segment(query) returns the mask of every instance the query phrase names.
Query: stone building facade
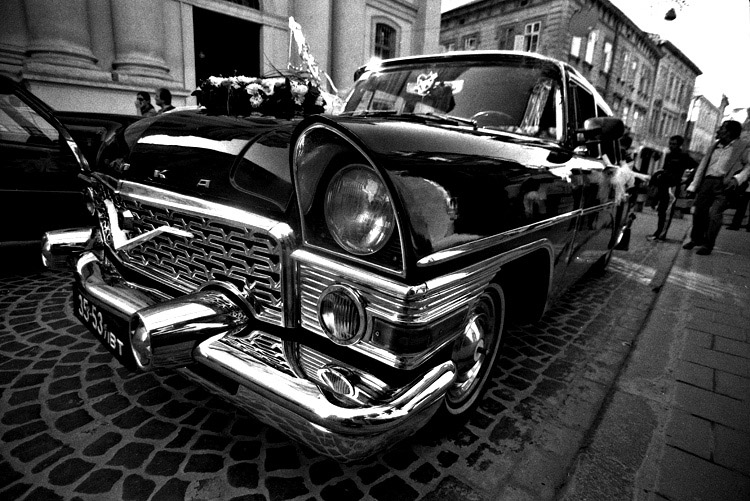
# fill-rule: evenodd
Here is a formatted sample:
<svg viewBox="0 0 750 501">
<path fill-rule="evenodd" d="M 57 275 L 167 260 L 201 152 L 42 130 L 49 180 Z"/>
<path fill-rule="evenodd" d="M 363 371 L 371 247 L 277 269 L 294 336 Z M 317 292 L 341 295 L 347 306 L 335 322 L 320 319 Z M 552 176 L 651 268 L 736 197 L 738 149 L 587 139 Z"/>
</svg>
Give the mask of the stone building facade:
<svg viewBox="0 0 750 501">
<path fill-rule="evenodd" d="M 479 0 L 444 13 L 441 22 L 440 46 L 442 50 L 514 49 L 535 52 L 568 62 L 582 73 L 595 86 L 612 108 L 614 113 L 622 118 L 634 139 L 634 147 L 639 154 L 636 167 L 643 172 L 650 172 L 659 167 L 668 143 L 667 130 L 683 133 L 693 87 L 700 70 L 671 43 L 656 39 L 642 30 L 608 0 Z"/>
<path fill-rule="evenodd" d="M 142 90 L 153 92 L 161 86 L 172 91 L 174 105 L 196 104 L 191 94 L 200 80 L 212 74 L 262 76 L 287 67 L 290 50 L 289 16 L 299 23 L 316 62 L 332 79 L 340 91 L 351 85 L 354 71 L 373 56 L 392 57 L 438 51 L 441 0 L 41 0 L 3 0 L 0 4 L 0 72 L 25 83 L 36 94 L 57 109 L 133 114 L 135 92 Z"/>
<path fill-rule="evenodd" d="M 711 145 L 716 139 L 716 132 L 723 120 L 724 110 L 728 104 L 726 96 L 723 97 L 721 106 L 717 107 L 708 99 L 702 95 L 697 95 L 692 97 L 688 115 L 685 136 L 686 140 L 684 149 L 689 152 L 696 158 L 701 158 L 708 150 Z"/>
</svg>

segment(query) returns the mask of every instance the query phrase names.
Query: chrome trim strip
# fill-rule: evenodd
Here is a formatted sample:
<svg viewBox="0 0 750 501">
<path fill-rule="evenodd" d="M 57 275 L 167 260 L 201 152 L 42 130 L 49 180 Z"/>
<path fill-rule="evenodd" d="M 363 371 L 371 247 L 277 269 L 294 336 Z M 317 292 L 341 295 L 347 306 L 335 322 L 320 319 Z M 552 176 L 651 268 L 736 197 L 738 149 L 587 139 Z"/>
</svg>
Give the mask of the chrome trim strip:
<svg viewBox="0 0 750 501">
<path fill-rule="evenodd" d="M 406 327 L 422 327 L 442 320 L 451 315 L 464 315 L 469 306 L 492 280 L 504 264 L 541 249 L 547 252 L 552 263 L 554 252 L 552 244 L 548 239 L 541 239 L 530 243 L 448 274 L 416 285 L 407 285 L 362 271 L 347 264 L 331 261 L 325 257 L 304 249 L 297 250 L 292 255 L 299 267 L 301 303 L 301 326 L 320 336 L 325 336 L 317 316 L 317 299 L 325 288 L 335 283 L 350 286 L 359 292 L 365 300 L 368 325 L 372 325 L 373 319 L 377 318 Z M 448 336 L 445 342 L 422 352 L 406 354 L 394 353 L 374 345 L 370 341 L 373 332 L 368 332 L 360 343 L 350 345 L 352 349 L 393 367 L 408 369 L 418 366 L 452 340 L 452 336 Z M 553 268 L 550 263 L 550 284 L 551 288 Z"/>
<path fill-rule="evenodd" d="M 582 214 L 582 210 L 578 209 L 540 222 L 524 226 L 498 234 L 456 246 L 449 249 L 439 251 L 424 257 L 417 261 L 417 267 L 426 267 L 445 262 L 476 252 L 484 250 L 504 242 L 507 242 L 534 232 L 554 226 L 573 218 L 578 218 Z"/>
<path fill-rule="evenodd" d="M 286 224 L 243 210 L 185 195 L 179 194 L 175 192 L 128 181 L 119 181 L 116 191 L 120 194 L 151 205 L 166 206 L 174 209 L 228 221 L 236 222 L 261 229 L 268 232 L 278 231 L 278 227 L 284 227 L 283 233 L 291 232 L 291 228 Z"/>
<path fill-rule="evenodd" d="M 371 263 L 355 255 L 344 252 L 338 252 L 334 250 L 321 248 L 310 243 L 307 236 L 307 230 L 304 224 L 302 226 L 302 235 L 304 243 L 312 248 L 316 248 L 345 258 L 349 260 L 370 266 L 378 269 L 391 275 L 405 276 L 406 261 L 404 237 L 404 233 L 401 226 L 400 218 L 393 204 L 394 194 L 389 192 L 391 199 L 391 206 L 394 213 L 398 232 L 402 265 L 400 271 Z M 297 145 L 301 139 L 316 129 L 323 129 L 332 133 L 340 137 L 348 144 L 352 146 L 369 164 L 379 178 L 383 181 L 382 175 L 376 164 L 365 151 L 338 130 L 326 124 L 320 123 L 316 123 L 307 128 L 298 138 L 296 144 L 292 146 L 293 157 L 292 164 L 295 180 L 298 178 L 297 173 Z M 295 190 L 299 201 L 300 195 L 297 190 L 295 181 Z M 304 215 L 300 213 L 301 221 L 304 221 Z"/>
<path fill-rule="evenodd" d="M 614 206 L 615 202 L 611 201 L 604 204 L 584 209 L 579 209 L 544 220 L 540 222 L 520 227 L 506 232 L 463 244 L 447 249 L 439 251 L 424 257 L 417 261 L 417 267 L 426 267 L 445 262 L 476 252 L 480 251 L 507 241 L 511 241 L 524 235 L 551 227 L 568 220 L 572 218 L 578 218 L 589 214 L 595 212 L 603 211 Z"/>
</svg>

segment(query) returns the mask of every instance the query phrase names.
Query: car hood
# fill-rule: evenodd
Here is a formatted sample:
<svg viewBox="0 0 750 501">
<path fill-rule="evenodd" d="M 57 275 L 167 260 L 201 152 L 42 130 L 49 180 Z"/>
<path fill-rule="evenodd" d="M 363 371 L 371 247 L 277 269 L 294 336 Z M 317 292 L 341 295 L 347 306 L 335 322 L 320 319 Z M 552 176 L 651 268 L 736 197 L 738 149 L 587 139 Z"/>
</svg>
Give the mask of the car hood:
<svg viewBox="0 0 750 501">
<path fill-rule="evenodd" d="M 145 184 L 268 214 L 288 212 L 293 196 L 289 158 L 289 145 L 291 133 L 298 121 L 259 117 L 212 116 L 204 112 L 186 111 L 142 119 L 129 127 L 112 140 L 102 153 L 97 170 L 122 179 Z"/>
</svg>

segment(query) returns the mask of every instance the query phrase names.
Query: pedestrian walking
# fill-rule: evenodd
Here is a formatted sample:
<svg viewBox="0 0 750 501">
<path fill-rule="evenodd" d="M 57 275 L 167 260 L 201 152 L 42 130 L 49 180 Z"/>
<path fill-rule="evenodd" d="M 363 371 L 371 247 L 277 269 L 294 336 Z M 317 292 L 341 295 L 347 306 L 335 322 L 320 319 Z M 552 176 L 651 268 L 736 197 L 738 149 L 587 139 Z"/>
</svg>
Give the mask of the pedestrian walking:
<svg viewBox="0 0 750 501">
<path fill-rule="evenodd" d="M 654 202 L 658 215 L 657 227 L 654 234 L 648 236 L 648 240 L 666 240 L 666 236 L 674 214 L 676 200 L 679 195 L 680 185 L 684 172 L 688 169 L 694 168 L 696 163 L 689 154 L 681 150 L 685 139 L 679 135 L 674 135 L 669 140 L 669 151 L 665 157 L 663 168 L 652 175 L 650 184 L 656 188 L 656 194 Z"/>
<path fill-rule="evenodd" d="M 151 103 L 151 98 L 149 93 L 145 91 L 139 91 L 136 96 L 135 105 L 138 114 L 145 117 L 150 116 L 155 116 L 157 113 L 155 109 Z"/>
<path fill-rule="evenodd" d="M 171 92 L 165 88 L 160 88 L 156 90 L 155 99 L 156 105 L 160 107 L 160 108 L 157 114 L 161 114 L 175 109 L 175 107 L 171 104 L 172 98 Z"/>
<path fill-rule="evenodd" d="M 722 123 L 716 134 L 717 139 L 701 162 L 687 191 L 696 195 L 694 204 L 693 223 L 690 240 L 682 248 L 689 249 L 699 246 L 696 253 L 700 255 L 708 255 L 712 252 L 715 241 L 723 222 L 723 214 L 726 208 L 732 204 L 740 186 L 750 177 L 750 142 L 740 138 L 743 126 L 738 122 L 731 119 Z"/>
</svg>

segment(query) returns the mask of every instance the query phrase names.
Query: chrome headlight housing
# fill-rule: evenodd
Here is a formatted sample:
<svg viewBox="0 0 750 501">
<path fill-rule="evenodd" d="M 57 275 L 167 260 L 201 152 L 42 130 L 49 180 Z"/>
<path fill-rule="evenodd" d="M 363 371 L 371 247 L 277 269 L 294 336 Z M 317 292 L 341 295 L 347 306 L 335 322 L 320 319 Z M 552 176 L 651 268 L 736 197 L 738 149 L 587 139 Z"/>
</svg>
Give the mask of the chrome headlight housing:
<svg viewBox="0 0 750 501">
<path fill-rule="evenodd" d="M 324 212 L 328 228 L 335 241 L 345 250 L 356 255 L 371 255 L 382 249 L 388 242 L 396 224 L 396 218 L 388 189 L 376 172 L 363 164 L 351 164 L 335 174 L 329 183 L 325 194 L 324 205 Z"/>
</svg>

